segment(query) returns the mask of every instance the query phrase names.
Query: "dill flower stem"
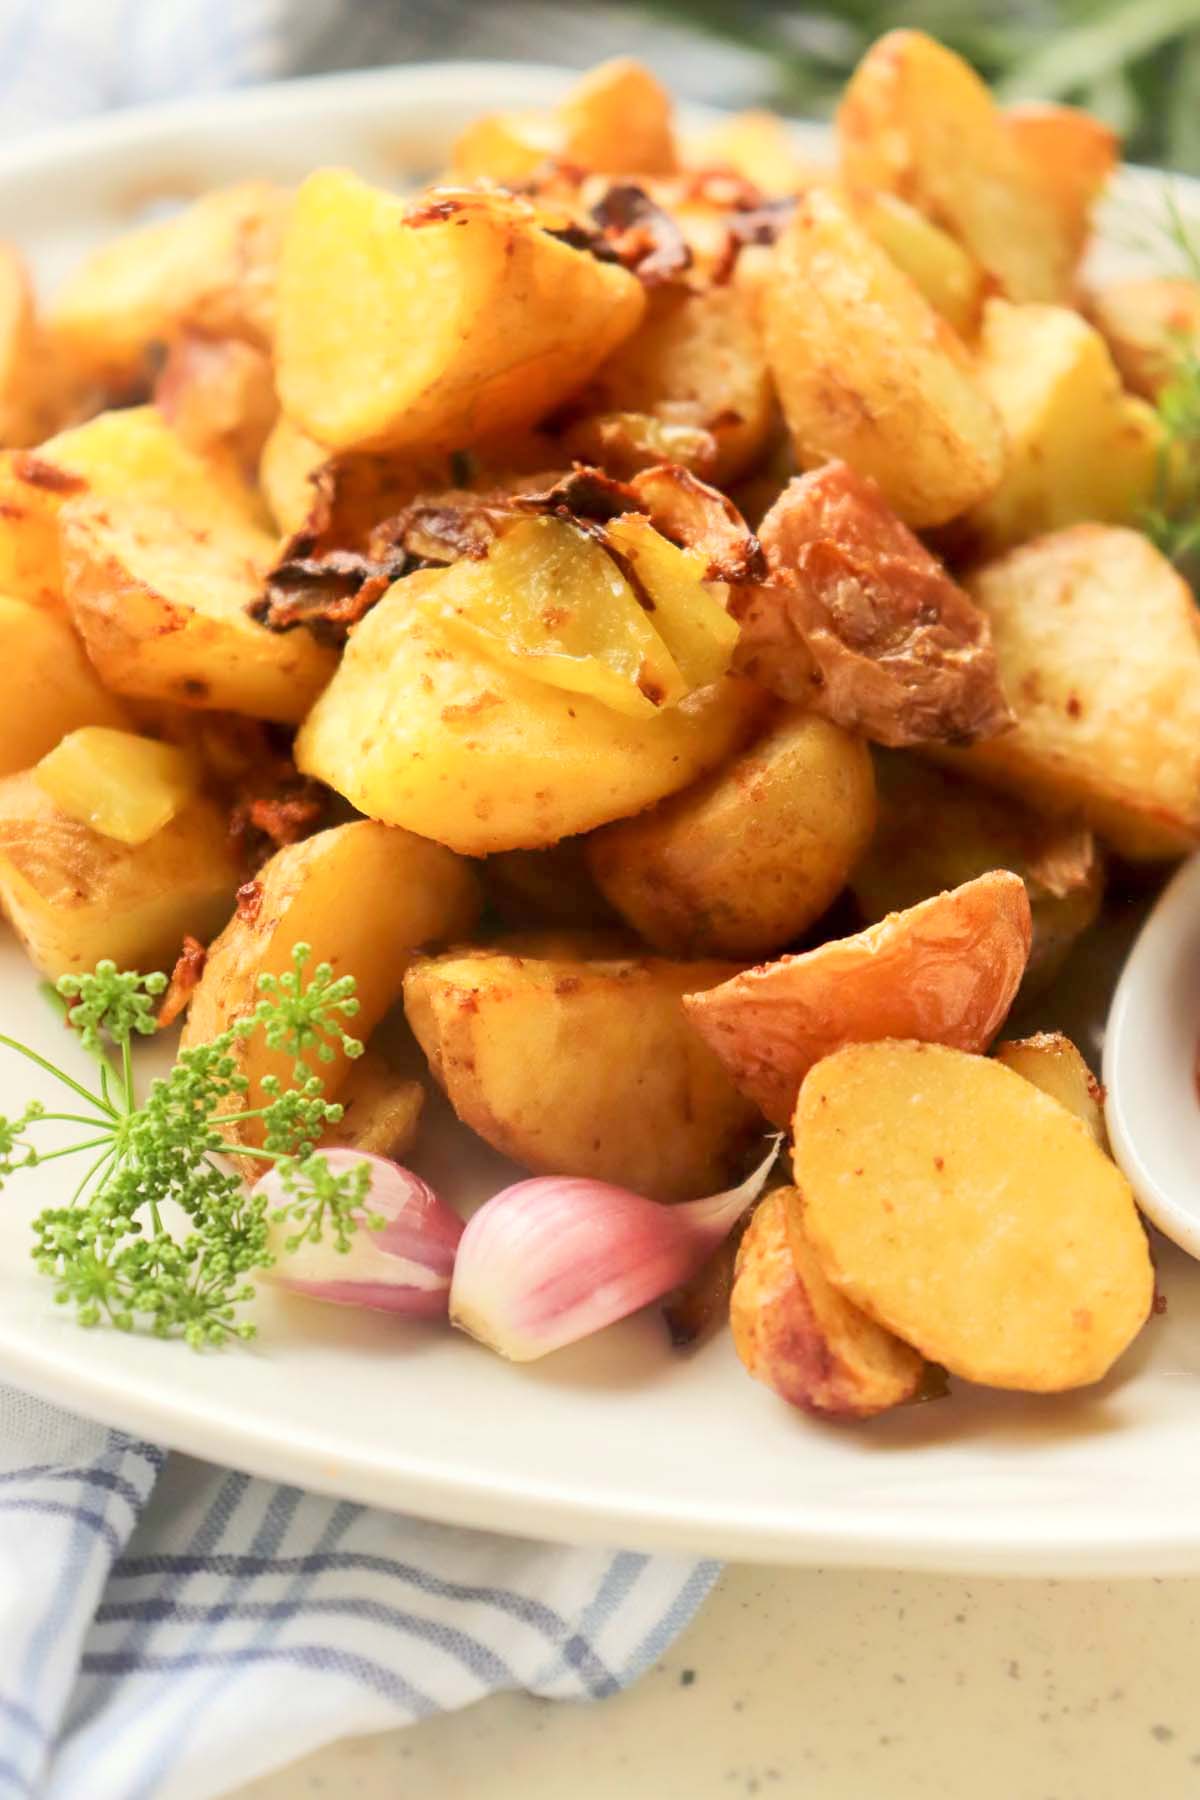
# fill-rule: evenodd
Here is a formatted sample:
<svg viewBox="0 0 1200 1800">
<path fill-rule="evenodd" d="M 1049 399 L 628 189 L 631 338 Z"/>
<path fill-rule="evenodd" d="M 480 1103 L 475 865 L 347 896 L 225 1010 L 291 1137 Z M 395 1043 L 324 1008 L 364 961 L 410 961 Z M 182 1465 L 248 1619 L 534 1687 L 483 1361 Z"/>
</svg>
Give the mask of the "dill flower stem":
<svg viewBox="0 0 1200 1800">
<path fill-rule="evenodd" d="M 100 1096 L 89 1090 L 63 1070 L 25 1045 L 0 1033 L 0 1045 L 10 1049 L 41 1068 L 77 1093 L 82 1099 L 102 1113 L 113 1117 L 117 1116 L 116 1110 Z M 98 1123 L 95 1119 L 88 1123 Z"/>
</svg>

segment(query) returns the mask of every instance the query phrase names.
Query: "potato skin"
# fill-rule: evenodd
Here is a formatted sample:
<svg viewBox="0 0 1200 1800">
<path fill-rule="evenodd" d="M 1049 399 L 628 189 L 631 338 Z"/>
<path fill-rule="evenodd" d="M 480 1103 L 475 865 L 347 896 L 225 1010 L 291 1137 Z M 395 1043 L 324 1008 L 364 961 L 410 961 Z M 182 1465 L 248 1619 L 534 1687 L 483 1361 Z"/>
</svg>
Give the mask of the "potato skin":
<svg viewBox="0 0 1200 1800">
<path fill-rule="evenodd" d="M 548 847 L 567 837 L 639 811 L 718 765 L 743 742 L 767 704 L 759 689 L 731 676 L 646 720 L 630 719 L 583 695 L 555 688 L 491 660 L 420 604 L 421 585 L 435 574 L 410 576 L 393 588 L 357 628 L 336 674 L 297 735 L 297 766 L 333 786 L 368 816 L 406 827 L 469 855 Z"/>
<path fill-rule="evenodd" d="M 1154 402 L 1178 365 L 1181 347 L 1193 349 L 1200 343 L 1200 283 L 1181 277 L 1131 277 L 1106 284 L 1089 296 L 1089 311 L 1124 382 L 1133 393 Z"/>
<path fill-rule="evenodd" d="M 805 468 L 837 458 L 878 482 L 891 507 L 908 525 L 927 526 L 944 522 L 985 497 L 999 482 L 1004 466 L 1004 437 L 994 406 L 975 379 L 970 356 L 959 337 L 856 217 L 853 203 L 831 189 L 813 189 L 801 196 L 794 218 L 776 245 L 775 272 L 763 298 L 767 354 L 799 463 Z"/>
<path fill-rule="evenodd" d="M 1078 1118 L 1000 1063 L 941 1045 L 891 1041 L 847 1046 L 814 1067 L 804 1081 L 796 1113 L 795 1178 L 805 1197 L 805 1225 L 827 1277 L 849 1300 L 954 1374 L 986 1385 L 1051 1393 L 1100 1381 L 1140 1329 L 1150 1311 L 1154 1282 L 1147 1242 L 1128 1183 Z"/>
<path fill-rule="evenodd" d="M 1109 1144 L 1104 1114 L 1104 1089 L 1093 1074 L 1077 1046 L 1061 1032 L 1042 1032 L 1024 1039 L 1008 1040 L 996 1046 L 994 1056 L 997 1061 L 1063 1105 L 1085 1125 L 1100 1149 L 1109 1154 Z"/>
<path fill-rule="evenodd" d="M 862 1420 L 914 1398 L 923 1379 L 924 1359 L 847 1300 L 825 1277 L 804 1229 L 802 1197 L 796 1188 L 779 1188 L 768 1194 L 756 1211 L 739 1248 L 729 1314 L 735 1348 L 747 1371 L 791 1404 L 827 1419 Z"/>
<path fill-rule="evenodd" d="M 588 862 L 601 891 L 638 934 L 657 951 L 683 956 L 761 957 L 795 939 L 837 896 L 871 836 L 875 819 L 874 784 L 867 746 L 828 721 L 796 708 L 783 708 L 743 753 L 711 776 L 638 817 L 606 827 L 588 840 Z"/>
<path fill-rule="evenodd" d="M 553 958 L 506 953 L 504 947 L 456 952 L 416 963 L 404 978 L 405 1011 L 412 1028 L 459 1118 L 490 1145 L 534 1172 L 605 1179 L 664 1202 L 698 1197 L 724 1187 L 759 1125 L 757 1109 L 738 1094 L 717 1059 L 690 1029 L 680 1003 L 683 992 L 717 983 L 732 973 L 729 963 L 675 963 L 652 958 L 574 959 L 561 941 Z"/>
<path fill-rule="evenodd" d="M 1023 881 L 1009 871 L 995 871 L 888 918 L 859 934 L 746 971 L 706 993 L 689 994 L 684 1002 L 692 1023 L 723 1061 L 740 1088 L 758 1103 L 768 1118 L 785 1129 L 790 1124 L 800 1083 L 814 1064 L 844 1044 L 899 1036 L 952 1044 L 973 1052 L 985 1049 L 1003 1023 L 1024 971 L 1031 942 L 1030 908 Z"/>
</svg>

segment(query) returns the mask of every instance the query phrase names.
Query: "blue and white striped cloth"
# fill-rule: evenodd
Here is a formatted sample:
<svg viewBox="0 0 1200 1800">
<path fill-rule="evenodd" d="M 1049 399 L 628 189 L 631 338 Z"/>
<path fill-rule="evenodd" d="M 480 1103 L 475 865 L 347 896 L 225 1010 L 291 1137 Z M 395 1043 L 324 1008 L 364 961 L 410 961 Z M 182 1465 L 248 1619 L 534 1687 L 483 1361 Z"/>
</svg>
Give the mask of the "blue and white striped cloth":
<svg viewBox="0 0 1200 1800">
<path fill-rule="evenodd" d="M 701 1603 L 718 1573 L 715 1563 L 559 1546 L 469 1532 L 337 1502 L 176 1456 L 0 1387 L 0 1794 L 62 1800 L 209 1800 L 334 1739 L 410 1722 L 508 1688 L 574 1701 L 609 1696 L 648 1670 Z"/>
</svg>

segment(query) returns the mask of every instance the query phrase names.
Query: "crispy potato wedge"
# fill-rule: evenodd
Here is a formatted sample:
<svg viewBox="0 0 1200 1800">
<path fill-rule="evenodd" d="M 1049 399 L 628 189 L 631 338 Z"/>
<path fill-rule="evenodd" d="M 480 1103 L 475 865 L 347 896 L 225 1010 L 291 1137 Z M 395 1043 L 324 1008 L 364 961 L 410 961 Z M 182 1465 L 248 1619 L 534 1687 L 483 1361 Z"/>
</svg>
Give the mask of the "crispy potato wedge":
<svg viewBox="0 0 1200 1800">
<path fill-rule="evenodd" d="M 974 1052 L 986 1049 L 1004 1021 L 1023 974 L 1031 943 L 1030 907 L 1023 881 L 1010 871 L 994 871 L 888 918 L 856 935 L 740 973 L 722 985 L 684 998 L 688 1015 L 702 1037 L 722 1059 L 739 1088 L 757 1102 L 772 1123 L 789 1125 L 801 1082 L 813 1065 L 842 1045 L 898 1036 L 949 1045 Z"/>
<path fill-rule="evenodd" d="M 588 839 L 588 863 L 600 889 L 619 914 L 656 950 L 673 955 L 757 958 L 789 944 L 830 906 L 871 837 L 875 815 L 871 760 L 865 745 L 825 719 L 787 707 L 738 756 L 705 779 L 640 816 L 608 826 Z"/>
<path fill-rule="evenodd" d="M 1039 538 L 977 571 L 968 587 L 990 620 L 1003 683 L 1018 719 L 1014 731 L 962 751 L 938 750 L 938 759 L 1014 793 L 1040 812 L 1081 815 L 1116 850 L 1132 859 L 1177 856 L 1200 839 L 1200 635 L 1192 593 L 1176 571 L 1144 537 L 1132 531 L 1086 523 Z M 1136 635 L 1130 639 L 1130 596 L 1136 596 Z"/>
<path fill-rule="evenodd" d="M 556 108 L 543 112 L 532 111 L 483 116 L 466 129 L 454 146 L 452 165 L 454 176 L 470 181 L 483 179 L 516 186 L 529 179 L 551 158 L 577 170 L 616 174 L 670 174 L 676 167 L 671 98 L 646 67 L 629 58 L 617 58 L 596 67 L 575 84 Z"/>
<path fill-rule="evenodd" d="M 965 341 L 974 337 L 980 323 L 988 279 L 984 270 L 952 236 L 899 196 L 885 190 L 855 196 L 859 218 L 877 242 L 909 277 L 933 307 Z"/>
<path fill-rule="evenodd" d="M 879 799 L 879 822 L 871 845 L 855 866 L 849 884 L 866 921 L 873 924 L 938 893 L 1001 867 L 1019 874 L 1026 884 L 1032 915 L 1032 946 L 1021 989 L 1026 994 L 1042 989 L 1051 981 L 1075 943 L 1097 918 L 1104 890 L 1103 862 L 1090 829 L 1076 821 L 1049 819 L 1006 797 L 902 754 L 876 753 L 875 765 Z"/>
<path fill-rule="evenodd" d="M 980 341 L 978 375 L 1003 420 L 1009 443 L 1008 463 L 998 488 L 969 511 L 959 529 L 975 557 L 995 554 L 1038 533 L 1084 521 L 1135 523 L 1154 494 L 1163 442 L 1162 424 L 1144 400 L 1126 393 L 1100 334 L 1075 312 L 1058 307 L 1016 306 L 995 299 L 986 306 Z"/>
<path fill-rule="evenodd" d="M 802 1197 L 796 1188 L 779 1188 L 768 1194 L 756 1211 L 739 1247 L 730 1311 L 734 1347 L 748 1372 L 791 1404 L 823 1418 L 866 1419 L 915 1397 L 924 1374 L 924 1358 L 854 1305 L 826 1279 L 804 1228 Z"/>
<path fill-rule="evenodd" d="M 487 857 L 480 871 L 487 899 L 510 929 L 532 927 L 580 927 L 617 925 L 618 916 L 598 887 L 588 866 L 587 837 L 569 837 L 543 850 L 512 850 Z"/>
<path fill-rule="evenodd" d="M 266 181 L 252 181 L 210 191 L 175 215 L 112 240 L 94 251 L 59 290 L 48 317 L 54 347 L 78 372 L 104 388 L 145 378 L 155 345 L 171 342 L 181 329 L 190 326 L 215 338 L 234 337 L 268 347 L 273 338 L 277 264 L 290 197 L 286 190 Z"/>
<path fill-rule="evenodd" d="M 155 403 L 170 426 L 185 443 L 204 456 L 230 460 L 250 478 L 255 477 L 266 440 L 278 416 L 271 359 L 264 350 L 235 338 L 216 339 L 187 330 L 172 344 L 155 386 Z"/>
<path fill-rule="evenodd" d="M 621 1184 L 660 1201 L 682 1200 L 722 1189 L 759 1125 L 756 1109 L 737 1092 L 718 1060 L 687 1025 L 681 994 L 725 980 L 734 966 L 722 963 L 678 963 L 649 958 L 584 961 L 561 952 L 553 960 L 508 953 L 500 946 L 489 950 L 467 950 L 416 963 L 404 978 L 405 1009 L 410 1024 L 459 1118 L 495 1148 L 535 1172 L 588 1176 Z"/>
<path fill-rule="evenodd" d="M 1060 1032 L 1043 1032 L 1024 1039 L 1004 1041 L 995 1047 L 995 1059 L 1065 1107 L 1084 1124 L 1099 1147 L 1108 1154 L 1109 1146 L 1104 1114 L 1104 1091 L 1076 1045 Z"/>
<path fill-rule="evenodd" d="M 292 969 L 295 945 L 308 944 L 312 953 L 307 973 L 327 962 L 336 975 L 354 975 L 359 1008 L 346 1027 L 365 1041 L 400 994 L 404 972 L 418 947 L 459 937 L 472 929 L 479 912 L 479 891 L 472 869 L 439 845 L 365 820 L 322 831 L 278 851 L 239 894 L 238 909 L 211 946 L 201 979 L 192 996 L 183 1036 L 184 1045 L 209 1041 L 256 1007 L 261 975 L 278 977 Z M 263 1077 L 275 1073 L 286 1088 L 293 1068 L 287 1055 L 270 1050 L 258 1035 L 238 1046 L 238 1061 L 249 1082 L 246 1105 L 260 1106 Z M 353 1065 L 337 1046 L 321 1070 L 326 1099 L 339 1098 Z M 246 1123 L 247 1141 L 256 1142 L 257 1123 Z"/>
<path fill-rule="evenodd" d="M 1139 1331 L 1151 1308 L 1154 1278 L 1146 1239 L 1128 1183 L 1083 1125 L 1060 1104 L 997 1062 L 934 1043 L 879 1042 L 846 1047 L 817 1065 L 804 1081 L 796 1113 L 795 1179 L 804 1196 L 804 1224 L 826 1277 L 854 1304 L 955 1375 L 990 1386 L 1054 1393 L 1101 1380 Z"/>
<path fill-rule="evenodd" d="M 416 1140 L 425 1100 L 425 1089 L 419 1081 L 396 1074 L 380 1054 L 368 1047 L 350 1066 L 339 1088 L 338 1102 L 344 1108 L 341 1120 L 327 1127 L 321 1141 L 322 1147 L 342 1147 L 402 1160 Z"/>
<path fill-rule="evenodd" d="M 301 429 L 337 450 L 454 446 L 534 422 L 583 384 L 641 321 L 646 301 L 639 280 L 616 264 L 606 264 L 540 230 L 532 206 L 498 193 L 436 189 L 414 208 L 340 170 L 323 170 L 309 177 L 297 194 L 280 268 L 276 366 L 282 408 Z"/>
<path fill-rule="evenodd" d="M 762 521 L 758 533 L 769 565 L 766 585 L 735 588 L 730 604 L 742 627 L 736 665 L 768 688 L 791 700 L 804 701 L 840 725 L 890 745 L 968 741 L 1007 729 L 1013 719 L 1001 688 L 986 617 L 887 504 L 876 483 L 836 461 L 790 482 Z"/>
<path fill-rule="evenodd" d="M 685 146 L 687 164 L 702 170 L 729 169 L 770 197 L 794 195 L 817 180 L 828 179 L 829 172 L 799 156 L 786 124 L 776 114 L 760 109 L 752 109 L 727 116 L 703 131 L 689 136 Z"/>
<path fill-rule="evenodd" d="M 1092 211 L 1120 160 L 1120 142 L 1117 133 L 1103 121 L 1082 109 L 1040 102 L 1013 106 L 1003 113 L 1004 126 L 1043 191 L 1055 205 L 1076 259 L 1083 252 L 1090 231 Z"/>
<path fill-rule="evenodd" d="M 130 721 L 121 704 L 104 689 L 69 622 L 49 610 L 0 595 L 0 777 L 28 769 L 70 732 L 89 724 L 124 728 Z"/>
<path fill-rule="evenodd" d="M 230 535 L 189 523 L 169 510 L 128 501 L 84 499 L 67 502 L 60 519 L 67 609 L 104 684 L 116 693 L 291 722 L 300 721 L 333 672 L 336 659 L 306 632 L 274 633 L 248 616 L 275 550 L 270 538 Z"/>
<path fill-rule="evenodd" d="M 645 720 L 626 717 L 593 699 L 546 684 L 489 658 L 420 601 L 420 586 L 437 577 L 433 572 L 408 577 L 389 592 L 355 631 L 337 673 L 301 728 L 295 748 L 298 767 L 326 782 L 369 816 L 412 829 L 469 855 L 547 847 L 566 837 L 639 811 L 717 766 L 745 740 L 764 707 L 763 696 L 749 683 L 730 676 Z"/>
<path fill-rule="evenodd" d="M 878 39 L 865 54 L 846 88 L 836 118 L 842 173 L 852 186 L 890 191 L 909 201 L 955 237 L 1012 300 L 1055 302 L 1068 296 L 1075 249 L 1055 200 L 1014 138 L 984 83 L 960 56 L 919 31 L 896 30 Z"/>
<path fill-rule="evenodd" d="M 965 344 L 857 218 L 852 202 L 830 189 L 814 188 L 801 197 L 794 218 L 776 245 L 774 278 L 765 294 L 764 319 L 767 354 L 798 460 L 803 468 L 839 458 L 878 482 L 890 506 L 911 526 L 939 524 L 985 498 L 1000 482 L 1005 454 L 1003 431 L 993 403 L 977 382 Z"/>
<path fill-rule="evenodd" d="M 1176 369 L 1183 354 L 1200 349 L 1200 282 L 1180 277 L 1132 277 L 1106 284 L 1089 295 L 1089 309 L 1093 322 L 1104 339 L 1124 383 L 1131 391 L 1153 402 Z"/>
<path fill-rule="evenodd" d="M 103 958 L 110 958 L 122 968 L 171 968 L 185 933 L 205 939 L 228 913 L 239 877 L 223 812 L 208 799 L 198 799 L 142 845 L 129 847 L 63 814 L 29 772 L 0 779 L 0 905 L 35 967 L 48 978 L 89 971 Z"/>
</svg>

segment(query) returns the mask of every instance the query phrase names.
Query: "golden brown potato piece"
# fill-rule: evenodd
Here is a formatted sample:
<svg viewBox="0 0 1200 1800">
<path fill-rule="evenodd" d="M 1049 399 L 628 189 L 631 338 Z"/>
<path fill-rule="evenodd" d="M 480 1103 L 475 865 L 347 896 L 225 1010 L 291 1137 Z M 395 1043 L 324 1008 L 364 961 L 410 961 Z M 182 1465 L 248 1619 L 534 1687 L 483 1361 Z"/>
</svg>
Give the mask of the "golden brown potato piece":
<svg viewBox="0 0 1200 1800">
<path fill-rule="evenodd" d="M 996 490 L 968 512 L 959 529 L 974 556 L 992 555 L 1039 533 L 1082 521 L 1137 522 L 1155 492 L 1163 441 L 1162 424 L 1144 400 L 1126 393 L 1099 333 L 1074 311 L 1059 307 L 1015 306 L 995 299 L 987 304 L 980 340 L 978 374 L 1004 422 L 1010 446 L 1004 476 Z"/>
<path fill-rule="evenodd" d="M 705 476 L 725 486 L 749 467 L 765 449 L 774 424 L 774 396 L 760 337 L 743 295 L 736 286 L 712 287 L 695 293 L 673 284 L 651 294 L 642 326 L 606 362 L 572 408 L 588 414 L 650 414 L 666 427 L 704 432 L 715 443 L 715 459 Z"/>
<path fill-rule="evenodd" d="M 66 605 L 101 679 L 114 693 L 230 711 L 286 722 L 299 722 L 331 675 L 337 660 L 305 631 L 275 634 L 249 616 L 275 549 L 271 540 L 193 525 L 167 509 L 131 502 L 86 499 L 67 502 L 60 519 Z"/>
<path fill-rule="evenodd" d="M 364 820 L 327 830 L 278 851 L 239 894 L 237 911 L 210 947 L 202 978 L 193 995 L 183 1036 L 184 1045 L 209 1041 L 255 1008 L 261 975 L 281 976 L 292 968 L 294 947 L 301 942 L 312 947 L 306 974 L 326 962 L 337 976 L 354 975 L 359 1008 L 345 1027 L 364 1042 L 400 994 L 405 969 L 418 947 L 459 937 L 472 929 L 479 911 L 478 885 L 470 868 L 439 845 Z M 261 1105 L 261 1080 L 270 1073 L 290 1083 L 292 1062 L 285 1054 L 268 1050 L 260 1034 L 239 1046 L 238 1057 L 249 1084 L 247 1106 Z M 352 1066 L 340 1049 L 320 1068 L 326 1099 L 338 1098 Z"/>
<path fill-rule="evenodd" d="M 338 1101 L 344 1109 L 341 1120 L 327 1128 L 320 1142 L 326 1147 L 343 1147 L 400 1160 L 408 1153 L 416 1139 L 426 1094 L 421 1082 L 395 1074 L 381 1055 L 368 1047 L 351 1065 L 338 1090 Z"/>
<path fill-rule="evenodd" d="M 640 323 L 646 302 L 640 282 L 617 264 L 606 264 L 539 229 L 532 206 L 499 193 L 436 189 L 413 207 L 341 170 L 323 170 L 307 178 L 296 198 L 280 268 L 276 366 L 281 405 L 300 428 L 336 450 L 455 447 L 539 419 L 584 382 Z"/>
<path fill-rule="evenodd" d="M 706 993 L 689 994 L 684 1001 L 692 1023 L 725 1064 L 739 1087 L 759 1104 L 768 1118 L 783 1128 L 790 1123 L 801 1081 L 813 1065 L 842 1045 L 898 1036 L 948 1044 L 970 1051 L 985 1050 L 1005 1019 L 1023 974 L 1031 942 L 1030 908 L 1023 881 L 1010 871 L 994 871 L 888 918 L 858 934 L 746 971 Z"/>
<path fill-rule="evenodd" d="M 816 1066 L 804 1082 L 796 1114 L 795 1179 L 804 1196 L 804 1224 L 824 1272 L 849 1300 L 953 1374 L 986 1385 L 1053 1393 L 1101 1380 L 1136 1335 L 1150 1311 L 1154 1280 L 1145 1236 L 1128 1183 L 1081 1122 L 1057 1102 L 998 1063 L 941 1045 L 880 1041 L 846 1047 Z"/>
<path fill-rule="evenodd" d="M 489 856 L 480 869 L 488 901 L 509 928 L 516 929 L 547 926 L 578 927 L 617 925 L 617 914 L 598 888 L 588 865 L 587 838 L 571 837 L 543 850 L 514 850 Z"/>
<path fill-rule="evenodd" d="M 0 595 L 0 777 L 28 769 L 70 732 L 87 724 L 124 728 L 130 720 L 118 701 L 104 689 L 69 623 L 51 611 Z"/>
<path fill-rule="evenodd" d="M 186 330 L 171 347 L 155 387 L 155 402 L 174 432 L 201 455 L 230 460 L 251 479 L 256 473 L 265 443 L 278 414 L 271 360 L 265 351 L 235 338 L 216 339 Z"/>
<path fill-rule="evenodd" d="M 836 118 L 842 173 L 853 186 L 896 192 L 954 235 L 1013 300 L 1054 302 L 1067 297 L 1075 250 L 1056 203 L 1018 145 L 984 83 L 960 56 L 919 31 L 900 30 L 887 33 L 870 47 L 847 86 Z"/>
<path fill-rule="evenodd" d="M 1109 1148 L 1104 1112 L 1104 1091 L 1075 1044 L 1062 1033 L 1052 1032 L 1000 1043 L 994 1051 L 996 1060 L 1050 1096 L 1083 1122 L 1099 1147 L 1107 1153 Z"/>
<path fill-rule="evenodd" d="M 829 174 L 798 154 L 786 124 L 775 113 L 752 109 L 725 117 L 704 131 L 690 137 L 686 146 L 688 164 L 702 170 L 729 169 L 768 196 L 781 197 L 796 193 L 817 180 L 827 179 Z"/>
<path fill-rule="evenodd" d="M 63 398 L 36 313 L 32 286 L 26 264 L 14 246 L 0 242 L 0 448 L 23 447 L 38 443 L 54 430 Z"/>
<path fill-rule="evenodd" d="M 651 958 L 577 960 L 562 948 L 554 960 L 505 953 L 503 948 L 457 952 L 416 963 L 405 978 L 405 1007 L 410 1024 L 460 1119 L 495 1148 L 535 1172 L 595 1177 L 665 1201 L 697 1197 L 723 1188 L 757 1127 L 758 1111 L 737 1092 L 719 1062 L 689 1027 L 681 1002 L 682 993 L 723 981 L 733 970 L 727 963 L 671 963 Z"/>
<path fill-rule="evenodd" d="M 1090 829 L 1075 821 L 1049 819 L 1008 798 L 903 754 L 877 753 L 875 760 L 880 819 L 872 843 L 853 871 L 850 887 L 868 924 L 997 868 L 1011 869 L 1025 880 L 1032 914 L 1032 946 L 1022 985 L 1023 994 L 1041 990 L 1052 980 L 1076 941 L 1098 916 L 1104 888 L 1103 864 Z"/>
<path fill-rule="evenodd" d="M 804 1228 L 802 1199 L 796 1188 L 779 1188 L 768 1194 L 756 1211 L 739 1248 L 730 1312 L 735 1349 L 749 1373 L 790 1403 L 823 1418 L 866 1419 L 915 1397 L 925 1372 L 922 1357 L 845 1298 L 825 1277 Z"/>
<path fill-rule="evenodd" d="M 61 288 L 50 311 L 49 324 L 55 348 L 81 374 L 104 388 L 145 378 L 154 345 L 170 342 L 182 328 L 190 326 L 213 337 L 236 337 L 267 347 L 273 336 L 277 263 L 290 196 L 270 182 L 250 181 L 208 192 L 179 213 L 104 244 L 90 255 Z"/>
<path fill-rule="evenodd" d="M 873 237 L 922 292 L 926 299 L 962 338 L 969 339 L 977 333 L 988 283 L 986 272 L 949 233 L 941 229 L 916 208 L 889 191 L 882 191 L 854 196 L 860 219 Z"/>
<path fill-rule="evenodd" d="M 522 112 L 484 116 L 470 125 L 455 144 L 452 169 L 459 178 L 520 185 L 551 158 L 577 170 L 617 174 L 670 174 L 676 167 L 670 96 L 647 69 L 632 59 L 617 58 L 596 67 L 571 88 L 557 107 L 547 112 Z"/>
<path fill-rule="evenodd" d="M 104 836 L 61 812 L 29 772 L 0 780 L 0 904 L 35 967 L 48 978 L 91 970 L 101 958 L 110 958 L 123 968 L 170 969 L 185 933 L 205 939 L 227 915 L 239 877 L 223 812 L 208 799 L 198 799 L 142 845 L 130 846 Z"/>
<path fill-rule="evenodd" d="M 1012 717 L 1000 685 L 986 617 L 889 507 L 875 483 L 838 461 L 791 482 L 762 521 L 758 533 L 769 565 L 766 585 L 736 588 L 730 606 L 743 624 L 736 660 L 741 670 L 787 699 L 806 702 L 842 726 L 889 745 L 968 741 L 1006 729 Z"/>
<path fill-rule="evenodd" d="M 1135 393 L 1153 402 L 1177 369 L 1183 357 L 1200 349 L 1200 282 L 1180 277 L 1134 277 L 1112 282 L 1090 294 L 1089 308 L 1093 321 L 1103 337 L 1125 385 Z"/>
<path fill-rule="evenodd" d="M 783 709 L 741 755 L 704 780 L 636 818 L 610 825 L 589 840 L 587 860 L 603 894 L 643 939 L 657 951 L 682 956 L 762 957 L 793 941 L 831 905 L 870 839 L 876 814 L 871 763 L 865 744 L 827 721 L 795 708 Z"/>
<path fill-rule="evenodd" d="M 859 472 L 877 480 L 889 504 L 909 525 L 926 526 L 944 522 L 985 497 L 998 485 L 1004 466 L 1004 435 L 993 404 L 977 382 L 965 344 L 856 217 L 851 202 L 829 189 L 813 189 L 801 197 L 793 220 L 776 245 L 775 276 L 765 295 L 765 337 L 768 357 L 798 460 L 804 468 L 842 457 Z"/>
<path fill-rule="evenodd" d="M 365 814 L 419 832 L 471 856 L 519 848 L 536 849 L 639 811 L 720 764 L 746 738 L 764 707 L 760 691 L 731 676 L 646 719 L 629 718 L 595 700 L 545 683 L 491 659 L 418 600 L 420 573 L 396 585 L 356 629 L 337 673 L 303 725 L 296 743 L 297 766 L 333 786 Z"/>
<path fill-rule="evenodd" d="M 1076 259 L 1082 253 L 1089 235 L 1092 211 L 1119 161 L 1120 143 L 1116 131 L 1095 116 L 1077 108 L 1037 102 L 1010 107 L 1003 115 L 1005 127 L 1044 193 L 1054 202 Z"/>
<path fill-rule="evenodd" d="M 938 751 L 939 759 L 1015 793 L 1039 812 L 1080 815 L 1121 854 L 1140 859 L 1178 855 L 1200 839 L 1200 633 L 1192 591 L 1147 539 L 1133 531 L 1085 523 L 1038 539 L 977 571 L 968 587 L 990 619 L 1004 687 L 1018 716 L 1015 730 L 964 751 Z M 1131 637 L 1131 598 L 1136 597 L 1136 630 Z"/>
<path fill-rule="evenodd" d="M 329 459 L 328 449 L 303 431 L 280 412 L 262 448 L 258 473 L 262 493 L 274 523 L 283 538 L 290 538 L 305 525 L 314 503 L 313 477 Z"/>
</svg>

